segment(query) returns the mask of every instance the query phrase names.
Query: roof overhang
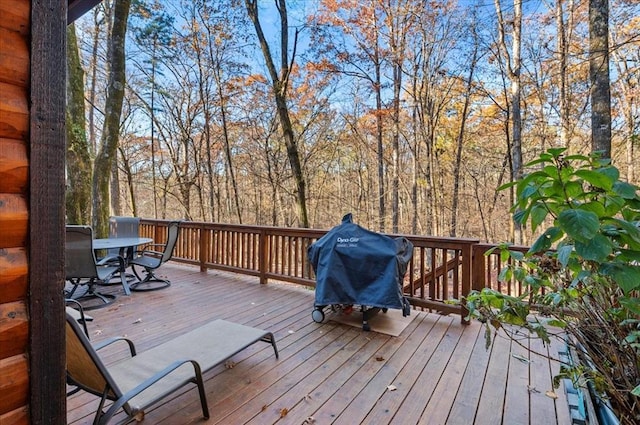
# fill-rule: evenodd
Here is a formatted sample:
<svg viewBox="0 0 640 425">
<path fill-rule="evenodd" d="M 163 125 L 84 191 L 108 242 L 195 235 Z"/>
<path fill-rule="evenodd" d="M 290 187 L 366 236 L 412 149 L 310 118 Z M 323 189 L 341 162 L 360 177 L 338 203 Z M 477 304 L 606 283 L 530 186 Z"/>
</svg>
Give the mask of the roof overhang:
<svg viewBox="0 0 640 425">
<path fill-rule="evenodd" d="M 100 0 L 68 0 L 68 12 L 67 23 L 70 24 L 90 10 L 99 3 L 102 1 Z"/>
</svg>

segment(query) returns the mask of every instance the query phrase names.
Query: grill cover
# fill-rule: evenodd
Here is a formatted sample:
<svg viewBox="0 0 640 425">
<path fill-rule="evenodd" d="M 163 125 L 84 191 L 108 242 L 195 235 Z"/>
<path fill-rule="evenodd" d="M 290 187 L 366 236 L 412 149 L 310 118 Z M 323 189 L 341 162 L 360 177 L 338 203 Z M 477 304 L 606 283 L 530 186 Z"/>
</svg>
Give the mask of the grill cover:
<svg viewBox="0 0 640 425">
<path fill-rule="evenodd" d="M 309 247 L 307 254 L 316 274 L 315 305 L 320 306 L 339 304 L 351 305 L 356 304 L 372 307 L 402 309 L 408 303 L 401 294 L 401 284 L 413 252 L 413 244 L 404 237 L 392 238 L 366 229 L 352 222 L 352 215 L 348 214 L 343 217 L 342 224 L 335 227 Z"/>
</svg>

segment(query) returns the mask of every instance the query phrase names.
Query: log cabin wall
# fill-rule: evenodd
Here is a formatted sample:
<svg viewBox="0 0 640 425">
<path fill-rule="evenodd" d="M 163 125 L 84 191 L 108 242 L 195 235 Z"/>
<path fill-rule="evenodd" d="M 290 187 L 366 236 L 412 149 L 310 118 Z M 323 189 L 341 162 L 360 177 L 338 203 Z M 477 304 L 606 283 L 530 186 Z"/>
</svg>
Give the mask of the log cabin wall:
<svg viewBox="0 0 640 425">
<path fill-rule="evenodd" d="M 0 6 L 0 110 L 0 423 L 20 423 L 26 419 L 28 400 L 28 347 L 29 327 L 27 310 L 28 300 L 28 264 L 27 257 L 28 223 L 28 141 L 29 115 L 28 106 L 29 66 L 29 35 L 30 3 L 25 1 L 1 1 Z"/>
<path fill-rule="evenodd" d="M 64 150 L 65 50 L 66 6 L 61 0 L 0 0 L 0 406 L 0 424 L 64 424 L 66 420 L 64 365 L 64 307 L 62 291 L 64 263 Z"/>
</svg>

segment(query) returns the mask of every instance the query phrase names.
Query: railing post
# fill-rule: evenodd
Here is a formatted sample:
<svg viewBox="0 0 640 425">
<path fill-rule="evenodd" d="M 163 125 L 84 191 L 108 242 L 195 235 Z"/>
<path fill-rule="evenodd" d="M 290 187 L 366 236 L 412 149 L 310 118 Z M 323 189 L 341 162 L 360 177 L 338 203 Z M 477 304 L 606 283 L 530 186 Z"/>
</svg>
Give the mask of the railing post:
<svg viewBox="0 0 640 425">
<path fill-rule="evenodd" d="M 210 233 L 205 230 L 204 223 L 199 226 L 200 235 L 199 254 L 200 272 L 204 272 L 207 270 L 205 265 L 208 257 L 208 249 L 210 245 Z"/>
<path fill-rule="evenodd" d="M 475 244 L 473 247 L 473 254 L 472 289 L 474 290 L 481 291 L 486 285 L 486 257 L 484 254 L 484 249 L 481 245 Z"/>
<path fill-rule="evenodd" d="M 261 284 L 267 284 L 267 275 L 268 253 L 268 240 L 267 233 L 265 229 L 260 229 L 259 246 L 259 253 L 258 251 L 259 259 L 259 278 Z"/>
<path fill-rule="evenodd" d="M 468 243 L 462 246 L 462 296 L 465 297 L 471 292 L 472 282 L 473 274 L 472 276 L 473 265 L 472 261 L 473 251 L 473 245 Z M 469 313 L 464 301 L 461 307 L 461 323 L 468 325 L 470 322 L 466 318 Z"/>
</svg>

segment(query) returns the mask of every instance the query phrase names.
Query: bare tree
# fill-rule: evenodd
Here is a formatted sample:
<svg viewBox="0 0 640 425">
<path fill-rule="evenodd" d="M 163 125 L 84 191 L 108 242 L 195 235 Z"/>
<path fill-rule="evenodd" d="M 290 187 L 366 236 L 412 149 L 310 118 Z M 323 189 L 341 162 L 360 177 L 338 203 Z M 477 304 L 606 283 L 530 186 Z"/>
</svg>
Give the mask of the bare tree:
<svg viewBox="0 0 640 425">
<path fill-rule="evenodd" d="M 473 43 L 471 57 L 469 60 L 468 68 L 469 72 L 465 86 L 463 106 L 460 119 L 460 123 L 458 133 L 456 139 L 456 152 L 454 168 L 451 218 L 450 227 L 450 236 L 454 237 L 457 236 L 458 224 L 458 210 L 460 190 L 460 170 L 462 167 L 462 153 L 467 119 L 469 115 L 469 109 L 471 101 L 474 75 L 477 65 L 479 53 L 479 42 L 475 27 L 471 27 L 471 31 L 473 35 Z"/>
<path fill-rule="evenodd" d="M 522 30 L 522 0 L 513 0 L 513 13 L 509 19 L 505 19 L 500 1 L 494 0 L 498 23 L 498 38 L 499 50 L 504 60 L 506 69 L 510 84 L 509 106 L 511 130 L 510 146 L 511 150 L 511 174 L 512 180 L 518 180 L 522 175 L 522 128 L 521 105 L 521 68 L 522 60 L 521 56 Z M 514 242 L 522 243 L 521 225 L 514 223 Z M 507 46 L 507 33 L 510 26 L 511 50 Z"/>
<path fill-rule="evenodd" d="M 304 227 L 309 227 L 309 223 L 306 200 L 305 178 L 303 174 L 297 145 L 287 103 L 287 92 L 289 87 L 291 68 L 295 59 L 295 55 L 297 44 L 297 32 L 294 38 L 293 49 L 291 56 L 291 64 L 289 60 L 289 32 L 286 0 L 275 0 L 280 19 L 280 72 L 276 70 L 273 58 L 259 19 L 257 0 L 245 0 L 248 15 L 254 25 L 271 80 L 277 110 L 291 168 L 296 184 L 296 200 L 300 225 Z"/>
</svg>

